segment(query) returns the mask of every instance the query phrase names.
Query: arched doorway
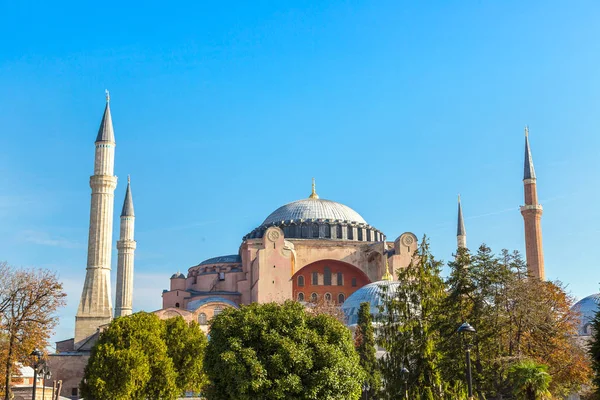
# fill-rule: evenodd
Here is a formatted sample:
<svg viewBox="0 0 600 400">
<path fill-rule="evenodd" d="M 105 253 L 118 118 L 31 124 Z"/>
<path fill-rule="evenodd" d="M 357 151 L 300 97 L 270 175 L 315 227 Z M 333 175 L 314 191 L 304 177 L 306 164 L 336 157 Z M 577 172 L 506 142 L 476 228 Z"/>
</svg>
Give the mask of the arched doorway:
<svg viewBox="0 0 600 400">
<path fill-rule="evenodd" d="M 353 265 L 343 262 L 335 260 L 320 260 L 305 266 L 294 274 L 293 279 L 293 298 L 298 301 L 316 302 L 323 299 L 330 299 L 329 301 L 336 303 L 342 302 L 358 289 L 371 282 L 365 273 Z"/>
</svg>

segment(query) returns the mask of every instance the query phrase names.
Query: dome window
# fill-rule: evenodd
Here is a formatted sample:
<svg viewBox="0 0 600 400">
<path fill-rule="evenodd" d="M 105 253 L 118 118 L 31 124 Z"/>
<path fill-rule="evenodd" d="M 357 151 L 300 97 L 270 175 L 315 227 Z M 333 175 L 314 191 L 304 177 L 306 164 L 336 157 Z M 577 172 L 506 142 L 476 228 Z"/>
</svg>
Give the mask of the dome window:
<svg viewBox="0 0 600 400">
<path fill-rule="evenodd" d="M 337 225 L 336 228 L 336 235 L 338 239 L 342 239 L 342 227 L 341 225 Z"/>
<path fill-rule="evenodd" d="M 198 323 L 201 325 L 206 325 L 207 323 L 207 317 L 205 313 L 200 313 L 198 317 Z"/>
<path fill-rule="evenodd" d="M 353 227 L 349 225 L 347 227 L 347 239 L 349 240 L 353 240 Z"/>
<path fill-rule="evenodd" d="M 301 237 L 304 238 L 308 238 L 309 236 L 309 226 L 305 224 L 303 224 L 301 228 Z"/>
<path fill-rule="evenodd" d="M 312 237 L 315 238 L 319 238 L 320 234 L 319 229 L 319 225 L 317 224 L 313 224 L 312 227 Z"/>
</svg>

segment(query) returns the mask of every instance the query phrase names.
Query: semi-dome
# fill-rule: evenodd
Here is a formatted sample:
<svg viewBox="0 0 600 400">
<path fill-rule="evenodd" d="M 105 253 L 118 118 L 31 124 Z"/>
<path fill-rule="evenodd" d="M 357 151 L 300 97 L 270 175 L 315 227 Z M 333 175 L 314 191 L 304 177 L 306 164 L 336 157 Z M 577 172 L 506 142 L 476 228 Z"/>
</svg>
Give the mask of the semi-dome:
<svg viewBox="0 0 600 400">
<path fill-rule="evenodd" d="M 378 307 L 382 306 L 386 296 L 389 296 L 395 292 L 400 284 L 398 281 L 384 280 L 368 284 L 357 290 L 343 303 L 341 308 L 347 319 L 347 325 L 355 325 L 358 321 L 358 314 L 360 306 L 363 302 L 370 302 L 370 313 L 374 318 L 381 313 Z"/>
<path fill-rule="evenodd" d="M 595 315 L 599 308 L 600 298 L 600 292 L 586 297 L 577 302 L 572 308 L 576 312 L 580 313 L 580 322 L 578 328 L 578 334 L 582 336 L 587 336 L 591 334 L 591 323 Z"/>
<path fill-rule="evenodd" d="M 286 221 L 319 219 L 332 221 L 336 220 L 352 222 L 363 224 L 368 224 L 360 214 L 351 208 L 343 204 L 329 200 L 314 198 L 307 198 L 289 203 L 280 207 L 269 215 L 264 221 L 262 225 L 267 225 Z"/>
</svg>

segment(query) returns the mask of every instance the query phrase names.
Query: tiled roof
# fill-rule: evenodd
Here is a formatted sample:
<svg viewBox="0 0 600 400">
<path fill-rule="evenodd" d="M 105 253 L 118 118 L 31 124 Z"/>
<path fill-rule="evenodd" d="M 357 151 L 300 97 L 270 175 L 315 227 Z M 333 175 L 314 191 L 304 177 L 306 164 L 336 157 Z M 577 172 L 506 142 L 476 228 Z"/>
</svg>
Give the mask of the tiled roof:
<svg viewBox="0 0 600 400">
<path fill-rule="evenodd" d="M 322 219 L 350 221 L 360 223 L 367 224 L 361 215 L 349 207 L 340 203 L 328 200 L 315 198 L 309 198 L 292 202 L 281 207 L 276 210 L 267 217 L 262 225 L 266 225 L 283 221 L 305 219 Z"/>
</svg>

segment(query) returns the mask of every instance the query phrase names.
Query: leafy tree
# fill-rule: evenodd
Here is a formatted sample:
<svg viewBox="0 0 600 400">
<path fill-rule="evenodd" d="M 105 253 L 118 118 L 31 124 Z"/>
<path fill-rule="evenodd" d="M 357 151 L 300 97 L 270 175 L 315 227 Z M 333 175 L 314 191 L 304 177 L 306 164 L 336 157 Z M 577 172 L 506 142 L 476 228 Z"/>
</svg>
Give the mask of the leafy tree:
<svg viewBox="0 0 600 400">
<path fill-rule="evenodd" d="M 165 342 L 166 324 L 153 314 L 141 312 L 127 317 L 123 317 L 113 320 L 106 330 L 102 332 L 97 343 L 92 349 L 90 358 L 85 370 L 81 389 L 83 397 L 94 399 L 136 400 L 150 399 L 175 399 L 181 392 L 176 383 L 177 376 Z"/>
<path fill-rule="evenodd" d="M 531 360 L 522 360 L 511 366 L 509 370 L 509 378 L 513 385 L 513 391 L 517 399 L 530 400 L 537 400 L 550 398 L 550 393 L 548 389 L 552 378 L 547 371 L 547 366 L 535 362 Z"/>
<path fill-rule="evenodd" d="M 592 360 L 591 365 L 593 373 L 592 381 L 594 388 L 594 399 L 600 399 L 600 313 L 597 311 L 591 323 L 592 329 L 592 338 L 589 349 L 589 354 Z"/>
<path fill-rule="evenodd" d="M 370 302 L 363 302 L 360 306 L 358 314 L 358 320 L 355 335 L 355 346 L 360 358 L 360 364 L 366 375 L 365 383 L 369 385 L 368 397 L 373 397 L 377 395 L 381 387 L 381 378 L 376 357 L 376 352 L 374 330 L 372 323 L 372 317 L 370 313 Z"/>
<path fill-rule="evenodd" d="M 348 329 L 338 321 L 327 315 L 316 315 L 306 312 L 303 306 L 296 302 L 288 301 L 283 304 L 253 304 L 236 309 L 229 308 L 212 320 L 210 340 L 205 357 L 205 366 L 210 382 L 206 392 L 207 399 L 214 400 L 288 399 L 293 400 L 323 399 L 338 400 L 359 399 L 364 375 Z"/>
<path fill-rule="evenodd" d="M 0 263 L 0 273 L 2 277 L 0 285 L 0 332 L 1 344 L 0 353 L 2 364 L 2 370 L 4 398 L 7 400 L 12 398 L 10 382 L 15 362 L 29 363 L 29 355 L 35 347 L 43 349 L 48 345 L 48 340 L 57 322 L 56 311 L 65 304 L 64 299 L 66 295 L 62 290 L 62 286 L 53 272 L 42 269 L 16 269 L 9 266 L 5 263 Z"/>
<path fill-rule="evenodd" d="M 396 399 L 408 389 L 408 398 L 425 400 L 442 398 L 442 382 L 439 365 L 440 361 L 440 354 L 438 350 L 441 340 L 439 326 L 443 302 L 446 296 L 443 280 L 440 275 L 441 269 L 441 262 L 435 259 L 429 249 L 428 239 L 424 237 L 408 268 L 398 270 L 398 280 L 402 282 L 393 293 L 384 294 L 381 327 L 379 336 L 380 344 L 388 351 L 382 361 L 381 367 L 385 383 L 385 391 L 388 398 Z M 408 375 L 402 373 L 402 368 L 408 369 Z"/>
<path fill-rule="evenodd" d="M 166 328 L 165 333 L 165 340 L 168 355 L 173 362 L 175 370 L 177 374 L 176 383 L 181 392 L 189 391 L 197 393 L 203 388 L 208 381 L 203 369 L 203 359 L 207 343 L 206 337 L 198 324 L 194 321 L 187 323 L 181 316 L 164 320 Z"/>
</svg>

